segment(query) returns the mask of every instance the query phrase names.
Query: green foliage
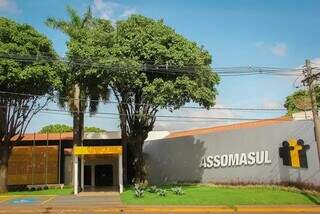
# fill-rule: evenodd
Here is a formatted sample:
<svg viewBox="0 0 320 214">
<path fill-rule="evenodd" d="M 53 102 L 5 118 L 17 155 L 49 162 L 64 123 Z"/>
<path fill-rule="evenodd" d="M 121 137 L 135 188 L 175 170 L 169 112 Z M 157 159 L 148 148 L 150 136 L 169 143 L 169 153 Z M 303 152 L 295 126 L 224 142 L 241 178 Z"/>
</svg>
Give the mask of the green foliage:
<svg viewBox="0 0 320 214">
<path fill-rule="evenodd" d="M 141 198 L 144 196 L 145 187 L 143 185 L 139 184 L 135 184 L 134 187 L 134 193 L 136 197 Z"/>
<path fill-rule="evenodd" d="M 99 102 L 97 100 L 109 100 L 108 79 L 103 74 L 100 66 L 96 66 L 95 63 L 99 63 L 100 56 L 108 56 L 111 43 L 111 37 L 109 32 L 113 29 L 111 22 L 103 19 L 97 19 L 93 17 L 90 7 L 83 16 L 79 15 L 76 10 L 68 6 L 67 10 L 69 17 L 68 21 L 56 19 L 51 17 L 45 21 L 48 26 L 61 31 L 68 35 L 70 39 L 67 43 L 67 55 L 69 63 L 67 67 L 68 73 L 62 88 L 59 92 L 60 97 L 65 98 L 72 98 L 66 103 L 66 99 L 60 99 L 60 105 L 64 107 L 68 103 L 70 111 L 76 109 L 73 98 L 75 85 L 78 85 L 80 89 L 80 98 L 82 99 L 81 110 L 85 110 L 87 106 L 87 101 L 89 101 L 89 107 L 90 113 L 96 113 Z"/>
<path fill-rule="evenodd" d="M 167 191 L 164 189 L 158 189 L 157 193 L 158 195 L 163 197 L 167 196 Z"/>
<path fill-rule="evenodd" d="M 8 58 L 0 58 L 0 87 L 2 91 L 7 91 L 20 93 L 41 94 L 52 93 L 54 89 L 59 89 L 61 86 L 61 81 L 59 77 L 62 73 L 61 68 L 57 62 L 45 60 L 49 57 L 53 59 L 57 57 L 57 56 L 53 49 L 51 41 L 43 35 L 35 30 L 32 26 L 25 24 L 19 24 L 13 21 L 3 17 L 0 17 L 0 55 L 9 56 Z M 36 55 L 36 60 L 17 60 L 15 59 L 28 58 L 34 59 Z"/>
<path fill-rule="evenodd" d="M 64 124 L 50 124 L 52 125 L 48 125 L 43 127 L 42 128 L 39 132 L 40 133 L 59 133 L 68 132 L 72 132 L 72 127 Z"/>
<path fill-rule="evenodd" d="M 310 102 L 310 100 L 309 93 L 305 90 L 299 90 L 297 91 L 296 91 L 292 94 L 286 97 L 286 100 L 284 106 L 287 110 L 287 114 L 290 115 L 291 115 L 296 112 L 303 111 L 299 105 L 297 104 L 305 102 Z M 320 106 L 320 87 L 316 87 L 316 97 L 318 109 Z M 310 104 L 309 105 L 310 107 Z"/>
<path fill-rule="evenodd" d="M 74 129 L 70 126 L 63 124 L 50 124 L 52 125 L 45 126 L 38 132 L 41 133 L 55 133 L 72 132 L 73 130 Z M 100 128 L 94 127 L 85 127 L 84 130 L 86 132 L 105 132 L 105 130 Z"/>
<path fill-rule="evenodd" d="M 184 192 L 181 186 L 179 187 L 175 187 L 171 188 L 171 190 L 174 194 L 179 195 L 183 195 L 184 193 Z"/>
<path fill-rule="evenodd" d="M 178 34 L 171 28 L 165 25 L 162 21 L 158 21 L 138 15 L 134 15 L 125 20 L 117 22 L 116 40 L 115 44 L 112 48 L 112 52 L 115 58 L 119 60 L 126 59 L 124 62 L 129 70 L 124 71 L 125 74 L 114 75 L 111 85 L 115 86 L 117 91 L 133 91 L 132 96 L 139 94 L 144 102 L 156 107 L 177 109 L 187 102 L 194 101 L 205 107 L 209 107 L 213 105 L 217 93 L 215 86 L 219 81 L 219 76 L 210 69 L 211 57 L 209 53 L 201 47 Z M 167 64 L 176 68 L 174 69 L 169 69 L 161 74 L 152 72 L 146 68 L 147 73 L 140 71 L 136 64 L 140 64 L 141 61 L 156 64 Z M 191 67 L 188 71 L 193 75 L 179 74 L 176 70 L 187 66 Z"/>
<path fill-rule="evenodd" d="M 106 130 L 96 127 L 86 127 L 84 128 L 85 132 L 97 132 L 95 133 L 101 132 L 105 132 Z"/>
<path fill-rule="evenodd" d="M 61 77 L 65 71 L 61 65 L 55 60 L 57 56 L 49 39 L 37 31 L 32 26 L 25 24 L 19 24 L 12 20 L 0 16 L 0 90 L 8 92 L 0 94 L 0 165 L 1 170 L 8 167 L 7 163 L 15 143 L 21 139 L 27 128 L 29 123 L 34 115 L 47 105 L 49 98 L 45 97 L 35 96 L 38 95 L 53 94 L 55 90 L 61 89 L 62 85 Z M 6 182 L 0 182 L 0 192 L 5 192 L 8 190 Z M 8 179 L 8 174 L 4 173 L 0 181 L 4 181 Z"/>
<path fill-rule="evenodd" d="M 156 193 L 158 190 L 158 189 L 155 185 L 153 186 L 152 186 L 148 188 L 148 192 L 152 193 Z"/>
</svg>

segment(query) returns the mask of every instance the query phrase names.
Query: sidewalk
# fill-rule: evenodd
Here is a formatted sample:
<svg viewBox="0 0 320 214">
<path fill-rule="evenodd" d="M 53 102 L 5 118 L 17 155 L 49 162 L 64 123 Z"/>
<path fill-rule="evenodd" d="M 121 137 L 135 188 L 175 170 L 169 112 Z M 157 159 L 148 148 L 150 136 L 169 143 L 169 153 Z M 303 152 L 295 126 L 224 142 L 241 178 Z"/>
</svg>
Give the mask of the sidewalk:
<svg viewBox="0 0 320 214">
<path fill-rule="evenodd" d="M 54 196 L 50 195 L 32 196 L 21 195 L 19 196 L 0 196 L 0 214 L 3 213 L 278 213 L 282 212 L 291 213 L 320 213 L 320 205 L 292 205 L 270 206 L 261 205 L 259 206 L 245 205 L 233 206 L 202 206 L 180 205 L 176 206 L 170 205 L 165 206 L 153 205 L 124 205 L 121 203 L 119 195 L 97 196 Z"/>
</svg>

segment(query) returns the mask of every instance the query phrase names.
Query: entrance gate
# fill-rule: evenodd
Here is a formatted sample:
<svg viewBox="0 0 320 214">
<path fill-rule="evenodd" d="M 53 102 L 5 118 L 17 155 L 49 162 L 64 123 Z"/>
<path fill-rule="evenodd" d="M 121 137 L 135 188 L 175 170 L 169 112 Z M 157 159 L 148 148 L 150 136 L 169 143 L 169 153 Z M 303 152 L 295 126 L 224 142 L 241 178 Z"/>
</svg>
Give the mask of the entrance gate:
<svg viewBox="0 0 320 214">
<path fill-rule="evenodd" d="M 86 155 L 90 156 L 94 155 L 96 156 L 103 155 L 118 156 L 118 169 L 119 189 L 120 193 L 123 192 L 123 183 L 122 160 L 122 146 L 74 146 L 73 152 L 74 156 L 74 165 L 73 169 L 74 169 L 73 173 L 74 181 L 74 194 L 78 194 L 79 190 L 78 189 L 79 184 L 78 183 L 79 179 L 78 174 L 78 158 L 81 157 L 81 174 L 80 179 L 81 189 L 84 189 L 84 185 L 86 185 L 92 182 L 93 178 L 96 186 L 111 186 L 113 182 L 113 169 L 112 165 L 105 165 L 99 164 L 95 166 L 93 171 L 91 170 L 91 166 L 84 166 L 84 158 Z M 92 174 L 94 170 L 94 177 Z"/>
</svg>

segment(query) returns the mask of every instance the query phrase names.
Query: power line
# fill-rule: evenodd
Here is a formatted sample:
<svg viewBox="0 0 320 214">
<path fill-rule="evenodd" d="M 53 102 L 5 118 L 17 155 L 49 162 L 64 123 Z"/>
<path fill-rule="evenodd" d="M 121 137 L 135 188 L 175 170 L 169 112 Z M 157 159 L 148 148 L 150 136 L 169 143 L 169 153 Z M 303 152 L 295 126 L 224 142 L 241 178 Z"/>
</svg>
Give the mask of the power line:
<svg viewBox="0 0 320 214">
<path fill-rule="evenodd" d="M 162 118 L 158 119 L 157 118 L 156 122 L 166 122 L 183 123 L 187 122 L 204 123 L 210 123 L 208 122 L 215 123 L 230 123 L 235 122 L 240 120 L 224 120 L 219 118 L 202 120 L 200 119 L 160 119 Z M 241 118 L 240 122 L 241 121 L 245 122 L 248 121 L 287 121 L 286 119 L 276 118 L 258 119 L 250 118 L 252 119 Z M 100 119 L 108 119 L 120 121 L 119 117 L 111 117 L 107 116 L 93 115 L 95 116 L 90 116 L 92 117 Z M 39 112 L 39 114 L 48 114 L 57 115 L 70 116 L 70 114 L 65 113 L 49 112 L 45 112 L 41 111 L 43 112 Z"/>
<path fill-rule="evenodd" d="M 184 65 L 182 66 L 166 64 L 157 64 L 154 60 L 152 64 L 148 64 L 152 61 L 145 61 L 140 63 L 140 70 L 145 72 L 152 73 L 159 73 L 167 75 L 178 74 L 182 74 L 191 75 L 195 74 L 194 72 L 197 68 L 206 69 L 212 69 L 221 76 L 238 76 L 234 74 L 242 75 L 263 74 L 274 75 L 282 73 L 281 75 L 286 76 L 286 75 L 291 76 L 298 75 L 298 73 L 294 74 L 293 72 L 302 71 L 302 69 L 298 68 L 287 68 L 265 67 L 250 66 L 228 67 L 223 67 L 211 68 L 206 66 L 194 65 Z M 41 56 L 37 55 L 36 56 L 28 55 L 30 56 L 25 56 L 10 54 L 0 54 L 0 58 L 4 59 L 8 59 L 23 62 L 48 62 L 59 61 L 72 64 L 79 65 L 88 66 L 99 67 L 111 70 L 116 69 L 118 73 L 120 69 L 125 69 L 132 68 L 127 65 L 117 64 L 107 64 L 99 62 L 95 62 L 90 59 L 79 59 L 81 60 L 73 59 L 71 61 L 64 57 Z"/>
<path fill-rule="evenodd" d="M 7 59 L 27 60 L 34 61 L 46 60 L 49 61 L 51 60 L 54 61 L 77 62 L 83 62 L 88 63 L 101 60 L 101 58 L 95 57 L 89 57 L 87 58 L 71 56 L 68 57 L 54 56 L 45 52 L 38 52 L 42 55 L 29 55 L 31 54 L 26 55 L 7 53 L 0 53 L 0 58 Z M 245 65 L 241 66 L 231 66 L 219 67 L 215 67 L 215 70 L 237 70 L 245 68 L 248 69 L 261 69 L 277 71 L 284 70 L 290 71 L 297 70 L 302 72 L 303 68 L 292 68 L 280 67 L 264 66 L 260 66 Z M 182 67 L 176 64 L 170 62 L 170 60 L 161 63 L 158 61 L 146 60 L 140 61 L 142 60 L 132 60 L 134 61 L 139 63 L 139 64 L 152 66 L 163 67 L 187 68 L 203 67 L 203 65 L 195 64 L 186 64 L 184 63 Z M 122 61 L 125 62 L 125 60 Z"/>
<path fill-rule="evenodd" d="M 167 118 L 186 119 L 190 119 L 209 120 L 218 120 L 237 121 L 250 121 L 263 120 L 267 120 L 269 119 L 261 118 L 250 118 L 230 117 L 211 117 L 193 116 L 189 116 L 171 115 L 157 115 L 156 118 Z M 38 111 L 42 112 L 46 112 L 63 113 L 73 113 L 77 111 L 72 111 L 62 110 L 56 109 L 44 108 Z M 127 115 L 113 112 L 98 112 L 94 114 L 97 115 L 111 115 L 118 116 Z M 133 115 L 142 116 L 145 114 L 141 114 L 140 113 L 136 114 L 131 114 Z M 87 112 L 82 112 L 82 113 L 91 115 L 90 114 L 90 112 L 86 111 Z M 151 116 L 147 115 L 145 116 L 149 117 Z M 0 107 L 4 107 L 5 106 L 0 106 Z M 270 119 L 273 120 L 275 119 Z M 282 120 L 284 119 L 279 119 Z"/>
<path fill-rule="evenodd" d="M 207 108 L 195 106 L 182 106 L 181 109 L 188 109 L 213 110 L 225 110 L 252 111 L 286 111 L 286 109 L 284 108 L 250 108 L 230 107 L 211 107 L 207 109 Z M 40 95 L 32 94 L 20 93 L 4 91 L 0 91 L 0 94 L 7 94 L 21 96 L 31 96 L 40 97 L 57 98 L 57 96 L 55 95 Z M 59 99 L 66 100 L 77 100 L 88 101 L 87 99 L 75 98 L 59 97 Z M 108 101 L 96 100 L 92 100 L 90 101 L 97 102 L 116 104 L 119 104 L 117 101 Z M 135 105 L 146 106 L 152 106 L 154 105 L 143 103 L 138 103 Z M 128 103 L 124 102 L 120 104 L 133 104 L 134 103 Z"/>
<path fill-rule="evenodd" d="M 240 118 L 232 117 L 234 118 L 226 117 L 204 117 L 184 116 L 164 115 L 159 115 L 155 117 L 158 118 L 175 118 L 180 120 L 164 119 L 157 119 L 157 121 L 176 122 L 220 122 L 241 121 L 262 121 L 260 120 L 267 121 L 288 121 L 288 119 L 284 118 Z M 97 118 L 101 118 L 114 119 L 119 120 L 119 118 L 105 116 L 101 116 L 100 114 L 107 115 L 115 115 L 119 116 L 122 114 L 117 113 L 113 113 L 109 112 L 111 113 L 97 113 L 98 116 L 91 116 Z M 45 113 L 57 115 L 70 115 L 66 113 L 60 113 L 58 109 L 57 112 L 54 110 L 43 109 L 38 113 Z M 187 119 L 189 120 L 184 120 Z"/>
</svg>

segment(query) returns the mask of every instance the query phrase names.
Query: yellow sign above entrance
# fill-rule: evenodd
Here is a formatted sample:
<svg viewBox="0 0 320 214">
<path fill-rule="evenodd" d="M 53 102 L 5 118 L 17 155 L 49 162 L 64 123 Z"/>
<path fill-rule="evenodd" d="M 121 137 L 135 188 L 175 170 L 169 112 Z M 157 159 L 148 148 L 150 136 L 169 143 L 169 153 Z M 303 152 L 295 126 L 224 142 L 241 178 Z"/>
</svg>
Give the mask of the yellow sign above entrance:
<svg viewBox="0 0 320 214">
<path fill-rule="evenodd" d="M 87 155 L 104 154 L 122 154 L 122 146 L 78 146 L 74 147 L 74 154 L 77 155 Z"/>
</svg>

